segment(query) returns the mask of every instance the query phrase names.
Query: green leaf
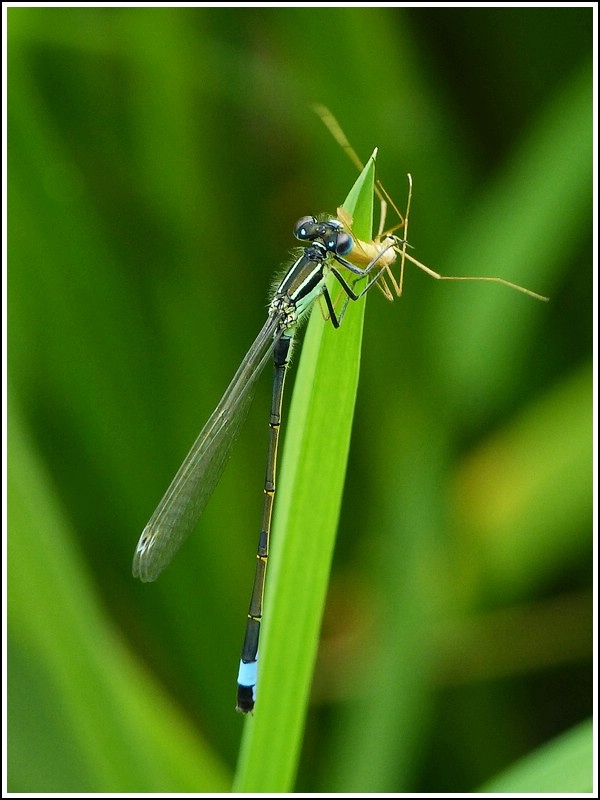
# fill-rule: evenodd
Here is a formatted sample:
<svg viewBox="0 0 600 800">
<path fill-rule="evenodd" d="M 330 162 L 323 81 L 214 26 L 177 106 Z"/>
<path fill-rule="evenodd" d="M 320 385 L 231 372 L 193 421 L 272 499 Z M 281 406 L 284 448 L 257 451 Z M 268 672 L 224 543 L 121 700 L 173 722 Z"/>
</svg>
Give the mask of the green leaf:
<svg viewBox="0 0 600 800">
<path fill-rule="evenodd" d="M 34 443 L 19 415 L 13 409 L 10 418 L 11 469 L 8 482 L 10 539 L 8 552 L 11 569 L 8 583 L 10 703 L 8 717 L 11 732 L 8 756 L 11 790 L 26 793 L 112 792 L 116 793 L 224 791 L 228 781 L 227 770 L 205 740 L 194 731 L 181 708 L 176 707 L 142 664 L 136 661 L 108 618 L 74 544 L 73 534 L 52 493 L 52 479 L 36 456 Z"/>
<path fill-rule="evenodd" d="M 305 337 L 290 413 L 276 506 L 259 664 L 259 677 L 255 715 L 248 718 L 235 782 L 237 792 L 288 792 L 292 790 L 299 757 L 342 497 L 359 372 L 362 331 L 365 304 L 364 300 L 349 304 L 343 325 L 336 331 L 315 306 Z M 362 239 L 370 240 L 375 162 L 374 153 L 343 205 L 355 218 L 354 232 Z"/>
<path fill-rule="evenodd" d="M 542 793 L 588 793 L 593 791 L 593 729 L 591 721 L 586 721 L 541 747 L 533 753 L 527 756 L 479 789 L 483 793 L 529 793 L 538 795 Z"/>
</svg>

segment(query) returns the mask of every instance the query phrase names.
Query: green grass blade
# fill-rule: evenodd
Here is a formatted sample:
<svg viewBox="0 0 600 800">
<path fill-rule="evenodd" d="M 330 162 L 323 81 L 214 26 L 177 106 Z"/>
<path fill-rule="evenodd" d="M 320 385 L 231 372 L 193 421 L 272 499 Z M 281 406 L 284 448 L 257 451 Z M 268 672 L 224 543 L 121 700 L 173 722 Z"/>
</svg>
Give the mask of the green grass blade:
<svg viewBox="0 0 600 800">
<path fill-rule="evenodd" d="M 483 793 L 503 793 L 521 795 L 529 793 L 534 795 L 544 793 L 582 793 L 593 792 L 593 762 L 594 742 L 592 721 L 585 721 L 528 755 L 484 785 L 479 791 Z"/>
<path fill-rule="evenodd" d="M 146 792 L 222 792 L 227 788 L 228 771 L 208 742 L 195 731 L 183 709 L 178 707 L 142 663 L 134 658 L 96 595 L 92 574 L 83 567 L 73 532 L 53 491 L 53 481 L 36 452 L 34 438 L 15 405 L 11 405 L 9 424 L 11 467 L 8 484 L 10 536 L 7 543 L 10 574 L 7 588 L 10 692 L 8 723 L 11 731 L 8 754 L 9 791 L 28 794 L 44 792 L 138 794 Z"/>
<path fill-rule="evenodd" d="M 287 428 L 273 529 L 273 540 L 260 651 L 259 678 L 255 715 L 247 720 L 234 788 L 239 792 L 288 792 L 292 790 L 299 756 L 342 496 L 358 380 L 362 330 L 365 305 L 363 300 L 349 305 L 342 327 L 338 331 L 314 308 L 305 337 Z M 371 239 L 375 158 L 374 153 L 347 198 L 344 208 L 355 217 L 354 231 L 362 239 Z"/>
</svg>

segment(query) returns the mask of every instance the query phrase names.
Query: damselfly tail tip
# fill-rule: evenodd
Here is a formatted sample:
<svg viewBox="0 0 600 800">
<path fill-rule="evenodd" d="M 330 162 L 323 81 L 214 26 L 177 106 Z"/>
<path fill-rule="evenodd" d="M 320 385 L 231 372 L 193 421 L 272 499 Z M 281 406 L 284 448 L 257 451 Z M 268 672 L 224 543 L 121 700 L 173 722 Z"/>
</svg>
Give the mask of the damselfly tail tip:
<svg viewBox="0 0 600 800">
<path fill-rule="evenodd" d="M 237 701 L 236 708 L 236 712 L 243 714 L 253 713 L 255 704 L 254 693 L 254 687 L 238 685 Z"/>
<path fill-rule="evenodd" d="M 257 680 L 257 660 L 247 661 L 241 659 L 239 668 L 238 677 L 237 703 L 236 710 L 241 713 L 245 714 L 253 712 L 255 703 L 255 691 Z"/>
</svg>

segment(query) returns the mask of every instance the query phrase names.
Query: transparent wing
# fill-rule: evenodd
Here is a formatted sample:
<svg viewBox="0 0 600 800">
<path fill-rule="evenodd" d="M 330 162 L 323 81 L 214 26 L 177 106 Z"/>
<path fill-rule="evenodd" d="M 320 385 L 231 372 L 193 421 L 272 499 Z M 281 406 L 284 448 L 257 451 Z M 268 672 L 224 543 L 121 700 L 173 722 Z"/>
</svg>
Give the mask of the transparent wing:
<svg viewBox="0 0 600 800">
<path fill-rule="evenodd" d="M 166 566 L 194 527 L 221 476 L 240 428 L 247 415 L 257 380 L 272 353 L 275 342 L 282 334 L 278 329 L 280 317 L 276 315 L 268 318 L 213 413 L 200 433 L 168 489 L 142 533 L 135 552 L 133 562 L 133 575 L 145 582 L 154 581 Z"/>
</svg>

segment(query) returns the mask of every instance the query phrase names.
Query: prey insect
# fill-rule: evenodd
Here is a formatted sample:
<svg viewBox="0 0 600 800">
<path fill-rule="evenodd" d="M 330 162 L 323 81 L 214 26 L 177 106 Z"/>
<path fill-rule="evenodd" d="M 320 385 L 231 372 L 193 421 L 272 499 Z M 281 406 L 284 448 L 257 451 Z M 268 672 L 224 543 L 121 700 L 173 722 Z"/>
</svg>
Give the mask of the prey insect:
<svg viewBox="0 0 600 800">
<path fill-rule="evenodd" d="M 405 262 L 409 261 L 434 279 L 444 281 L 492 282 L 500 284 L 547 303 L 548 298 L 527 288 L 500 277 L 492 276 L 446 276 L 436 272 L 412 256 L 406 249 L 411 246 L 408 241 L 408 226 L 412 195 L 412 176 L 408 173 L 408 195 L 406 211 L 404 217 L 380 181 L 376 182 L 375 191 L 381 203 L 379 230 L 375 239 L 370 242 L 363 242 L 354 237 L 355 244 L 352 259 L 356 265 L 371 268 L 377 263 L 379 268 L 384 274 L 379 277 L 377 285 L 387 299 L 391 301 L 396 297 L 400 297 L 403 291 Z M 363 164 L 333 114 L 324 105 L 315 105 L 314 109 L 344 151 L 359 170 L 363 170 Z M 337 208 L 337 217 L 346 229 L 352 233 L 352 219 L 343 208 Z M 388 230 L 384 230 L 388 204 L 393 209 L 400 222 Z M 395 278 L 392 268 L 399 254 L 401 256 L 399 277 Z M 401 228 L 403 235 L 400 239 L 394 232 Z M 388 279 L 393 289 L 387 284 Z"/>
</svg>

